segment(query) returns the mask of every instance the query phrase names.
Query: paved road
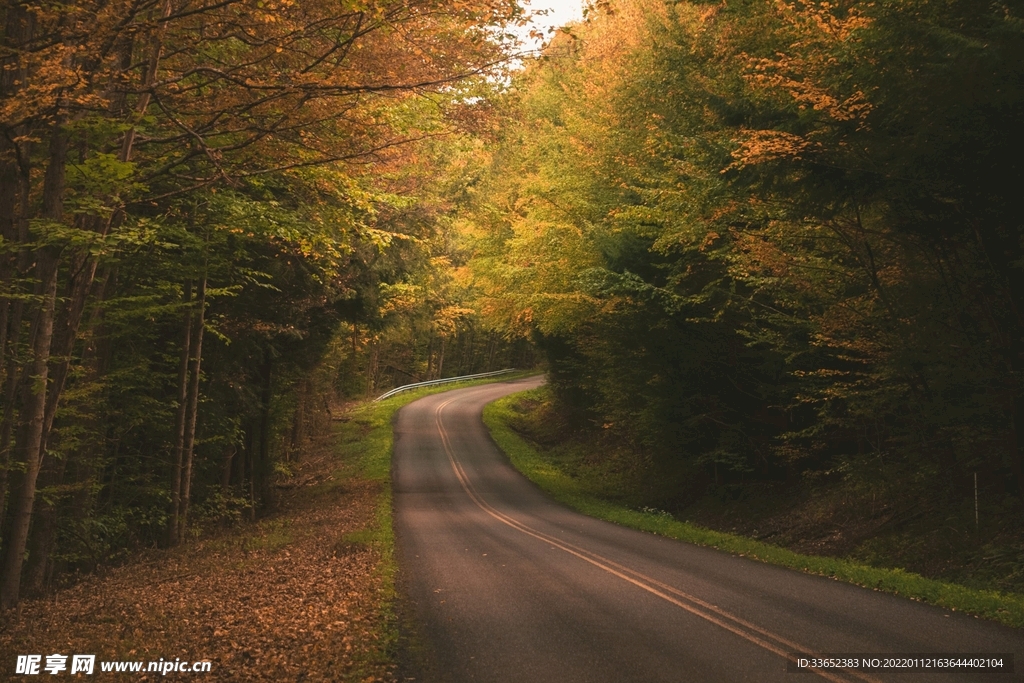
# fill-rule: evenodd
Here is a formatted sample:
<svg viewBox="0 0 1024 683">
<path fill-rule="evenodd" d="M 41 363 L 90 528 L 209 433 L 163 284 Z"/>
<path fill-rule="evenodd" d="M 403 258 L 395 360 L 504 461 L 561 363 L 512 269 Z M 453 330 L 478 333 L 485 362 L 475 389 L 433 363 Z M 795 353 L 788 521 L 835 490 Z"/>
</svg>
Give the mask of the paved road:
<svg viewBox="0 0 1024 683">
<path fill-rule="evenodd" d="M 1018 672 L 1024 671 L 1024 632 L 896 597 L 624 528 L 577 514 L 554 502 L 512 469 L 491 441 L 479 417 L 484 404 L 540 383 L 532 379 L 457 390 L 424 398 L 405 407 L 397 416 L 393 483 L 399 561 L 409 620 L 417 625 L 418 681 L 572 683 L 764 681 L 928 681 L 1022 681 L 1022 674 L 998 674 L 823 671 L 787 674 L 787 652 L 863 653 L 1014 652 Z"/>
</svg>

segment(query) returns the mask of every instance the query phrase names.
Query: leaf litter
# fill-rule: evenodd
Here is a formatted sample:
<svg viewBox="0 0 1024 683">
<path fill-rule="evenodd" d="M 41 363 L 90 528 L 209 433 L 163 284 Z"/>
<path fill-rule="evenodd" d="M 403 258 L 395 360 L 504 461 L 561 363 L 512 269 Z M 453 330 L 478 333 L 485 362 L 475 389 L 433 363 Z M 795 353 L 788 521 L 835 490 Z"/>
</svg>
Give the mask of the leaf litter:
<svg viewBox="0 0 1024 683">
<path fill-rule="evenodd" d="M 25 600 L 0 624 L 0 667 L 13 673 L 17 654 L 51 655 L 94 654 L 99 680 L 308 681 L 392 682 L 396 678 L 387 643 L 390 592 L 381 572 L 382 555 L 372 542 L 351 542 L 372 527 L 383 483 L 352 478 L 334 482 L 335 458 L 323 453 L 301 464 L 301 472 L 282 493 L 279 511 L 264 521 L 170 550 L 147 550 L 125 565 L 82 578 L 77 584 L 42 598 Z M 147 664 L 160 660 L 211 661 L 210 673 L 146 672 Z M 144 661 L 142 673 L 100 672 L 100 661 Z"/>
</svg>

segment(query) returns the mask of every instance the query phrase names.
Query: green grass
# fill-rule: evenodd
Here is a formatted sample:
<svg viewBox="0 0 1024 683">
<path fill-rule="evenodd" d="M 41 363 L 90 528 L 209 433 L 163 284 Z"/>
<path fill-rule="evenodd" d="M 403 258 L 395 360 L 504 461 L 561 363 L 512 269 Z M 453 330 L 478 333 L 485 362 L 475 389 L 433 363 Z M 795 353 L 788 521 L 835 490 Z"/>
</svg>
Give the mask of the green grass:
<svg viewBox="0 0 1024 683">
<path fill-rule="evenodd" d="M 258 523 L 253 533 L 243 536 L 239 543 L 243 551 L 261 551 L 272 552 L 282 549 L 293 542 L 294 538 L 290 528 L 290 522 L 286 519 L 268 519 Z"/>
<path fill-rule="evenodd" d="M 519 414 L 514 406 L 526 397 L 541 398 L 541 393 L 513 394 L 487 406 L 484 411 L 484 421 L 495 441 L 518 470 L 557 500 L 585 514 L 632 528 L 728 552 L 732 554 L 827 577 L 994 620 L 1016 628 L 1024 628 L 1024 596 L 971 588 L 926 578 L 917 574 L 899 569 L 878 568 L 840 558 L 804 555 L 753 539 L 700 527 L 674 518 L 671 514 L 659 511 L 639 511 L 602 499 L 582 480 L 572 477 L 559 467 L 558 462 L 522 438 L 511 426 Z"/>
<path fill-rule="evenodd" d="M 380 402 L 368 402 L 352 410 L 347 421 L 338 424 L 337 454 L 341 465 L 329 487 L 344 487 L 346 481 L 357 478 L 378 483 L 380 488 L 370 528 L 345 534 L 339 542 L 339 550 L 348 545 L 367 545 L 375 548 L 381 558 L 378 567 L 382 588 L 380 595 L 382 616 L 380 629 L 375 635 L 382 657 L 394 659 L 399 635 L 395 604 L 397 593 L 395 581 L 397 572 L 392 514 L 392 494 L 390 482 L 391 463 L 393 448 L 393 418 L 400 408 L 422 397 L 459 388 L 512 380 L 536 374 L 535 370 L 515 373 L 406 391 Z"/>
</svg>

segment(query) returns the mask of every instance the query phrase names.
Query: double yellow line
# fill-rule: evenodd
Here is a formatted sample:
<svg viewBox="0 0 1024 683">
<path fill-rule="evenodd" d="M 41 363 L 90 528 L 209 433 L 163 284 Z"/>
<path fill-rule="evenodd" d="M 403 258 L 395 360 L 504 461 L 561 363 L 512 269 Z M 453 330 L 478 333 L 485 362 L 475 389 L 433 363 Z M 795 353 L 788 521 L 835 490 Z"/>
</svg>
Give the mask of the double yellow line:
<svg viewBox="0 0 1024 683">
<path fill-rule="evenodd" d="M 738 636 L 787 660 L 792 660 L 792 653 L 813 651 L 794 642 L 736 616 L 719 607 L 584 548 L 553 537 L 529 526 L 492 507 L 475 490 L 460 462 L 456 457 L 442 419 L 442 410 L 458 398 L 452 398 L 438 405 L 435 411 L 435 422 L 452 469 L 465 492 L 480 509 L 496 520 L 524 534 L 549 544 L 655 596 Z M 868 683 L 883 683 L 879 680 L 860 671 L 850 669 L 838 670 L 807 669 L 834 683 L 849 683 L 850 677 Z"/>
</svg>

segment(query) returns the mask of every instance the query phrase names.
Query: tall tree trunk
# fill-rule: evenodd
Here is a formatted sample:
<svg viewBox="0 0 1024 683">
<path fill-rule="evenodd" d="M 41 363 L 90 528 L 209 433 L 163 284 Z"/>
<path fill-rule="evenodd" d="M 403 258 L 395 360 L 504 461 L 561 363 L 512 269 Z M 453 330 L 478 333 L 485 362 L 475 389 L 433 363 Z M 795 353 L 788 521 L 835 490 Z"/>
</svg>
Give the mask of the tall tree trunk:
<svg viewBox="0 0 1024 683">
<path fill-rule="evenodd" d="M 376 385 L 376 379 L 378 363 L 378 340 L 372 337 L 369 342 L 370 352 L 367 365 L 367 375 L 366 390 L 365 395 L 370 396 Z"/>
<path fill-rule="evenodd" d="M 143 78 L 143 91 L 138 100 L 135 107 L 135 116 L 131 126 L 125 131 L 120 155 L 121 161 L 130 161 L 137 132 L 136 124 L 144 115 L 150 103 L 152 94 L 148 89 L 155 81 L 162 53 L 162 44 L 167 25 L 167 21 L 160 21 L 151 41 L 150 57 Z M 165 20 L 171 13 L 172 9 L 171 0 L 163 0 L 161 11 L 161 19 Z"/>
<path fill-rule="evenodd" d="M 243 496 L 244 494 L 244 485 L 246 481 L 247 453 L 247 433 L 244 429 L 241 435 L 242 437 L 241 450 L 237 446 L 232 457 L 231 466 L 231 471 L 228 476 L 228 485 L 238 485 L 238 489 Z"/>
<path fill-rule="evenodd" d="M 485 371 L 489 371 L 494 370 L 494 359 L 496 348 L 496 335 L 494 331 L 490 331 L 488 335 L 489 339 L 488 348 L 488 359 Z"/>
<path fill-rule="evenodd" d="M 65 507 L 63 514 L 73 519 L 84 518 L 91 495 L 88 483 L 93 476 L 93 462 L 102 448 L 102 443 L 97 439 L 67 453 L 63 457 L 46 459 L 41 470 L 39 489 L 67 487 L 69 475 L 74 493 L 70 501 L 70 512 Z M 29 541 L 28 563 L 25 570 L 26 592 L 32 594 L 43 593 L 50 581 L 54 567 L 51 557 L 56 544 L 60 510 L 57 505 L 63 507 L 68 503 L 64 497 L 59 500 L 42 500 L 35 511 Z M 116 269 L 108 268 L 98 282 L 98 289 L 93 298 L 87 329 L 89 333 L 81 355 L 81 365 L 85 370 L 85 377 L 81 380 L 85 385 L 96 384 L 104 374 L 107 366 L 109 345 L 104 342 L 101 328 L 106 297 L 112 292 L 116 277 Z M 103 432 L 102 403 L 91 411 L 84 424 L 86 432 L 95 436 Z M 50 411 L 56 409 L 48 404 L 47 419 L 52 423 L 53 415 Z M 62 363 L 66 370 L 69 362 L 66 358 Z M 58 389 L 51 387 L 51 395 Z"/>
<path fill-rule="evenodd" d="M 51 553 L 55 544 L 58 521 L 58 501 L 42 497 L 36 507 L 33 517 L 25 577 L 24 594 L 37 595 L 43 592 L 48 580 Z M 67 462 L 67 458 L 48 458 L 44 464 L 39 477 L 39 489 L 60 487 L 63 483 Z"/>
<path fill-rule="evenodd" d="M 307 379 L 302 381 L 296 389 L 297 399 L 297 403 L 293 418 L 293 423 L 291 436 L 288 449 L 286 452 L 286 461 L 292 460 L 292 453 L 299 451 L 303 440 L 305 436 L 305 412 L 309 391 L 309 380 Z"/>
<path fill-rule="evenodd" d="M 14 147 L 4 136 L 0 134 L 0 237 L 8 244 L 17 244 L 16 210 L 19 179 Z M 6 366 L 10 317 L 15 302 L 11 296 L 15 287 L 15 277 L 16 255 L 12 254 L 0 254 L 0 374 Z"/>
<path fill-rule="evenodd" d="M 12 501 L 11 527 L 4 549 L 3 581 L 0 587 L 0 608 L 9 608 L 17 604 L 20 592 L 21 573 L 36 493 L 36 484 L 41 465 L 41 450 L 47 393 L 49 356 L 53 330 L 53 322 L 57 284 L 58 256 L 54 254 L 40 255 L 42 280 L 42 303 L 38 312 L 33 336 L 31 372 L 23 384 L 23 426 L 17 446 L 24 455 L 24 473 L 21 477 L 20 487 Z"/>
<path fill-rule="evenodd" d="M 1024 389 L 1021 385 L 1021 381 L 1017 380 L 1014 387 L 1014 392 L 1011 402 L 1012 417 L 1011 424 L 1014 443 L 1014 455 L 1011 459 L 1010 466 L 1012 481 L 1008 487 L 1019 496 L 1024 493 Z M 1023 342 L 1015 338 L 1011 345 L 1012 360 L 1010 364 L 1014 371 L 1013 376 L 1019 378 L 1024 370 L 1024 350 L 1020 350 Z"/>
<path fill-rule="evenodd" d="M 221 474 L 221 487 L 222 491 L 225 495 L 230 491 L 232 480 L 232 474 L 237 452 L 237 447 L 233 442 L 225 448 Z"/>
<path fill-rule="evenodd" d="M 270 438 L 272 393 L 272 383 L 273 361 L 270 349 L 267 349 L 261 371 L 262 381 L 259 433 L 258 475 L 256 483 L 256 489 L 259 494 L 262 509 L 272 509 L 274 505 L 272 482 Z"/>
<path fill-rule="evenodd" d="M 55 312 L 55 322 L 51 354 L 51 362 L 56 361 L 50 372 L 51 383 L 46 404 L 41 448 L 45 450 L 62 393 L 65 385 L 78 332 L 89 295 L 93 288 L 98 260 L 87 254 L 81 254 L 78 258 L 73 260 L 70 269 L 71 273 L 64 306 L 59 312 Z M 102 299 L 103 287 L 101 287 L 97 298 Z"/>
<path fill-rule="evenodd" d="M 191 303 L 192 291 L 192 281 L 186 280 L 183 290 L 183 299 L 185 304 L 184 331 L 179 364 L 177 406 L 173 455 L 170 515 L 168 520 L 167 541 L 170 546 L 176 544 L 179 536 L 179 513 L 181 497 L 185 439 L 189 376 L 188 372 L 192 339 L 192 321 L 194 313 Z"/>
<path fill-rule="evenodd" d="M 12 502 L 11 529 L 4 548 L 3 580 L 0 586 L 0 608 L 10 608 L 19 601 L 21 573 L 36 493 L 36 482 L 41 464 L 44 433 L 50 353 L 53 338 L 60 251 L 52 246 L 38 249 L 36 256 L 36 271 L 39 277 L 41 302 L 37 311 L 30 340 L 32 351 L 32 365 L 28 381 L 23 382 L 24 388 L 22 437 L 18 445 L 25 458 L 25 468 L 18 494 Z M 61 121 L 57 120 L 51 130 L 49 163 L 44 179 L 42 203 L 44 218 L 57 223 L 63 218 L 67 140 Z"/>
<path fill-rule="evenodd" d="M 9 295 L 21 290 L 20 281 L 31 267 L 31 255 L 23 246 L 16 254 L 0 256 L 0 301 L 3 311 L 3 322 L 0 328 L 0 372 L 3 379 L 3 412 L 0 418 L 0 529 L 5 528 L 10 475 L 11 443 L 17 412 L 15 400 L 20 382 L 21 360 L 18 355 L 24 312 L 24 300 L 12 300 Z M 0 236 L 10 244 L 24 245 L 29 241 L 27 215 L 29 198 L 30 160 L 27 125 L 21 125 L 11 128 L 0 126 Z M 7 56 L 0 59 L 0 100 L 14 98 L 27 81 L 28 72 L 18 64 L 17 50 L 31 40 L 35 33 L 35 14 L 29 10 L 28 4 L 14 2 L 7 7 L 4 29 L 4 45 L 10 49 Z"/>
<path fill-rule="evenodd" d="M 206 275 L 204 274 L 198 283 L 195 310 L 195 320 L 193 326 L 189 366 L 188 407 L 186 418 L 185 436 L 183 450 L 183 464 L 181 480 L 181 495 L 178 525 L 178 539 L 182 539 L 187 525 L 190 502 L 196 428 L 197 420 L 203 337 L 205 320 Z"/>
<path fill-rule="evenodd" d="M 426 380 L 434 379 L 432 372 L 433 364 L 433 351 L 434 337 L 432 332 L 428 338 L 427 355 L 427 363 L 425 373 Z"/>
<path fill-rule="evenodd" d="M 249 517 L 250 521 L 254 521 L 256 516 L 256 486 L 255 482 L 257 477 L 256 451 L 254 441 L 255 425 L 250 424 L 246 431 L 246 457 L 244 461 L 247 467 L 243 468 L 243 473 L 242 482 L 248 482 L 249 512 Z M 245 469 L 248 469 L 248 479 L 245 478 Z"/>
<path fill-rule="evenodd" d="M 356 381 L 359 376 L 359 332 L 357 323 L 353 322 L 352 325 L 351 350 L 348 367 L 348 376 L 354 387 Z"/>
<path fill-rule="evenodd" d="M 16 396 L 20 382 L 21 370 L 17 352 L 21 329 L 24 306 L 22 300 L 14 304 L 11 319 L 12 331 L 7 341 L 10 349 L 7 359 L 3 391 L 3 411 L 0 420 L 0 529 L 5 529 L 8 492 L 10 477 L 11 451 L 13 430 L 17 415 Z"/>
<path fill-rule="evenodd" d="M 441 379 L 443 376 L 443 367 L 445 356 L 446 345 L 447 339 L 443 336 L 440 341 L 440 345 L 436 372 L 437 374 L 437 379 Z"/>
</svg>

